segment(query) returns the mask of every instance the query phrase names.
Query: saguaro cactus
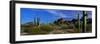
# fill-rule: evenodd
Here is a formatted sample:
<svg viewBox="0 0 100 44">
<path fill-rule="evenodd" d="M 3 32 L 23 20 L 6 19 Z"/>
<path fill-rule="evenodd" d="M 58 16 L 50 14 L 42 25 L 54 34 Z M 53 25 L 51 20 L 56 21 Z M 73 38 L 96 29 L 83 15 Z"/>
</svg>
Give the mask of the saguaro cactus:
<svg viewBox="0 0 100 44">
<path fill-rule="evenodd" d="M 33 24 L 36 25 L 36 18 L 34 18 L 34 20 Z"/>
<path fill-rule="evenodd" d="M 39 26 L 40 24 L 40 20 L 37 16 L 37 18 L 34 18 L 34 25 Z"/>
<path fill-rule="evenodd" d="M 40 24 L 40 20 L 38 16 L 37 18 L 37 26 L 41 25 Z"/>
<path fill-rule="evenodd" d="M 80 15 L 78 13 L 77 17 L 78 23 L 78 29 L 80 33 Z"/>
<path fill-rule="evenodd" d="M 83 11 L 83 28 L 82 32 L 85 33 L 86 32 L 87 20 L 87 15 L 88 15 L 86 11 Z"/>
</svg>

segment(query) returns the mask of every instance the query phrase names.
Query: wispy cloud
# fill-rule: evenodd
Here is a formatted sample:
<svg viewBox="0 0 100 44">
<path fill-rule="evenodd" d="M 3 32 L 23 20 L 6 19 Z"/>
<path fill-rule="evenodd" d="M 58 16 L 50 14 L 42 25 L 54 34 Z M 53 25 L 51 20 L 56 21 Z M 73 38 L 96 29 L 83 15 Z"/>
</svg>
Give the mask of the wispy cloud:
<svg viewBox="0 0 100 44">
<path fill-rule="evenodd" d="M 64 18 L 67 17 L 69 17 L 64 14 L 56 10 L 44 10 L 52 14 L 53 15 Z"/>
</svg>

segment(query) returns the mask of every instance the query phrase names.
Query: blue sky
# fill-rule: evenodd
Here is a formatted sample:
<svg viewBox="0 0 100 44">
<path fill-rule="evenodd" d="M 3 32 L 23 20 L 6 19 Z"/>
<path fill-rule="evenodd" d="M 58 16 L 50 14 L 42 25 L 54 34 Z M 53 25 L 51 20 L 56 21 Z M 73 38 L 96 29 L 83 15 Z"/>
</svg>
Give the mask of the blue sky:
<svg viewBox="0 0 100 44">
<path fill-rule="evenodd" d="M 36 17 L 40 18 L 40 23 L 49 23 L 53 22 L 58 19 L 61 18 L 66 18 L 68 20 L 76 19 L 77 18 L 77 14 L 80 14 L 80 19 L 82 16 L 82 11 L 78 10 L 65 10 L 51 9 L 43 9 L 29 8 L 20 8 L 21 20 L 21 24 L 24 24 L 25 23 L 34 21 L 34 18 L 38 18 Z M 90 11 L 88 11 L 88 18 L 91 18 L 92 14 L 92 12 Z"/>
</svg>

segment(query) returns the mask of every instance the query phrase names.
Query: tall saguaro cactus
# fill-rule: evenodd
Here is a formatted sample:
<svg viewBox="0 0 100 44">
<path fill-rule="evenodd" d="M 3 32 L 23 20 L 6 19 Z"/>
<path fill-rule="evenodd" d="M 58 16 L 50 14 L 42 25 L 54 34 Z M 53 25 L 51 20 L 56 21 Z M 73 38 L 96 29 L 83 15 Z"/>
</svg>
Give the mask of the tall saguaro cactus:
<svg viewBox="0 0 100 44">
<path fill-rule="evenodd" d="M 40 24 L 40 20 L 38 16 L 37 18 L 37 26 L 41 25 Z"/>
<path fill-rule="evenodd" d="M 78 29 L 80 33 L 80 15 L 78 13 L 77 17 L 78 23 Z"/>
<path fill-rule="evenodd" d="M 85 33 L 86 32 L 87 20 L 87 15 L 88 15 L 86 11 L 83 11 L 83 28 L 82 32 Z"/>
<path fill-rule="evenodd" d="M 40 20 L 37 16 L 35 19 L 34 17 L 34 24 L 37 26 L 41 25 L 40 24 Z"/>
<path fill-rule="evenodd" d="M 36 18 L 34 18 L 34 25 L 36 25 Z"/>
</svg>

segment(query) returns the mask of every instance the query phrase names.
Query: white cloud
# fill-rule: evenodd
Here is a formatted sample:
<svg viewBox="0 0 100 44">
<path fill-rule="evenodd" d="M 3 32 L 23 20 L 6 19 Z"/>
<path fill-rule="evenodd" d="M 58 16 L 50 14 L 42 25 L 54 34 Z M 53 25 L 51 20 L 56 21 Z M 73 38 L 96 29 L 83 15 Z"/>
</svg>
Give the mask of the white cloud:
<svg viewBox="0 0 100 44">
<path fill-rule="evenodd" d="M 67 17 L 69 17 L 64 14 L 58 11 L 54 10 L 45 10 L 48 12 L 56 16 L 64 18 Z"/>
</svg>

